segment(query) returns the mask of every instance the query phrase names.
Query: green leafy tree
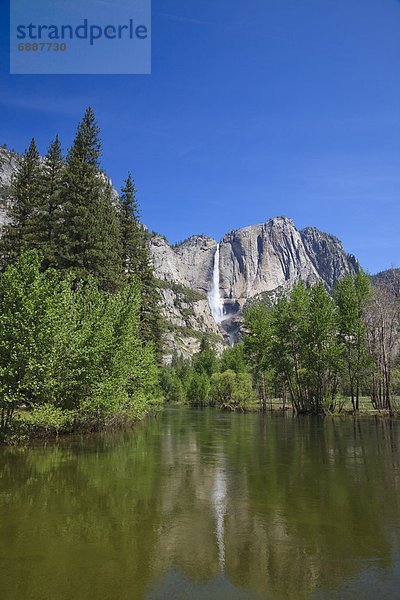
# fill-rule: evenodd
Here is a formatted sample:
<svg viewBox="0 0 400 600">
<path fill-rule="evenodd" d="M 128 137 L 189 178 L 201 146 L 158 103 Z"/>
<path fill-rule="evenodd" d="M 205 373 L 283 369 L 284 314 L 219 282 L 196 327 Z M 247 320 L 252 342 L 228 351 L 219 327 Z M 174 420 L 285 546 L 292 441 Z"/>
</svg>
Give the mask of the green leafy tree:
<svg viewBox="0 0 400 600">
<path fill-rule="evenodd" d="M 272 309 L 264 304 L 260 303 L 252 306 L 246 311 L 244 317 L 247 334 L 244 340 L 244 353 L 250 368 L 259 393 L 260 402 L 263 410 L 267 409 L 267 397 L 272 395 L 272 388 L 275 393 L 277 387 L 281 389 L 285 399 L 284 387 L 282 381 L 283 377 L 274 366 L 274 360 L 271 355 L 271 349 L 273 341 L 272 314 Z"/>
<path fill-rule="evenodd" d="M 201 341 L 200 348 L 199 352 L 194 356 L 193 361 L 193 367 L 198 374 L 205 373 L 209 378 L 218 369 L 216 352 L 206 337 L 204 335 Z"/>
<path fill-rule="evenodd" d="M 23 403 L 29 406 L 43 401 L 47 377 L 49 371 L 48 358 L 51 349 L 54 330 L 48 318 L 49 313 L 52 309 L 57 280 L 54 272 L 41 273 L 41 258 L 34 250 L 22 254 L 16 265 L 10 264 L 0 276 L 0 384 L 1 430 L 7 431 L 11 423 L 16 408 Z"/>
<path fill-rule="evenodd" d="M 228 408 L 232 410 L 244 410 L 249 403 L 255 399 L 255 393 L 252 386 L 252 379 L 250 374 L 241 372 L 237 373 L 229 369 L 225 371 L 213 374 L 211 378 L 211 398 L 216 405 L 224 408 Z"/>
<path fill-rule="evenodd" d="M 245 410 L 247 406 L 253 402 L 256 398 L 256 394 L 253 388 L 253 384 L 251 376 L 249 373 L 242 372 L 238 372 L 236 375 L 236 383 L 232 399 L 234 406 L 240 409 Z"/>
<path fill-rule="evenodd" d="M 246 361 L 245 350 L 245 346 L 243 342 L 239 342 L 233 346 L 225 349 L 220 359 L 219 364 L 219 368 L 221 371 L 232 370 L 236 373 L 244 373 L 248 372 L 248 366 Z"/>
<path fill-rule="evenodd" d="M 307 400 L 312 412 L 318 413 L 327 411 L 332 412 L 335 408 L 335 399 L 338 391 L 342 366 L 342 348 L 338 341 L 338 317 L 334 301 L 326 290 L 323 283 L 320 282 L 309 289 L 309 316 L 304 341 L 304 349 L 307 389 Z"/>
<path fill-rule="evenodd" d="M 93 429 L 116 418 L 138 418 L 151 408 L 159 396 L 157 367 L 152 349 L 139 338 L 140 289 L 133 283 L 112 294 L 102 292 L 93 276 L 77 282 L 74 274 L 62 274 L 52 269 L 43 270 L 41 256 L 33 250 L 22 254 L 15 265 L 8 266 L 0 275 L 0 394 L 1 428 L 4 433 L 9 429 L 15 410 L 23 404 L 31 409 L 46 404 L 62 411 L 73 411 L 76 422 Z M 45 409 L 42 415 L 54 415 L 54 411 Z"/>
<path fill-rule="evenodd" d="M 272 328 L 268 353 L 271 364 L 283 378 L 289 391 L 294 408 L 298 412 L 305 412 L 309 409 L 306 383 L 305 379 L 306 371 L 304 361 L 304 345 L 309 316 L 309 294 L 304 284 L 300 282 L 293 290 L 289 298 L 282 298 L 277 304 L 273 311 L 271 324 Z"/>
<path fill-rule="evenodd" d="M 206 406 L 208 403 L 210 391 L 210 382 L 209 378 L 205 372 L 200 372 L 194 371 L 190 380 L 187 393 L 187 397 L 189 404 L 197 406 Z"/>
<path fill-rule="evenodd" d="M 177 358 L 176 355 L 173 359 L 171 367 L 173 368 L 177 375 L 179 379 L 182 383 L 184 392 L 184 400 L 188 400 L 188 390 L 191 378 L 194 370 L 192 365 L 190 361 L 181 357 Z"/>
<path fill-rule="evenodd" d="M 163 391 L 166 402 L 183 402 L 186 396 L 183 382 L 181 380 L 178 375 L 177 371 L 173 368 L 169 366 L 162 366 L 160 369 L 160 384 Z"/>
<path fill-rule="evenodd" d="M 370 362 L 370 357 L 366 347 L 367 329 L 364 318 L 364 312 L 372 295 L 372 288 L 370 278 L 361 271 L 354 276 L 348 274 L 338 282 L 335 292 L 335 297 L 339 312 L 339 333 L 345 351 L 344 355 L 353 409 L 358 412 L 361 383 L 363 377 L 365 377 L 367 367 Z"/>
<path fill-rule="evenodd" d="M 309 288 L 300 282 L 294 288 L 289 297 L 281 299 L 269 312 L 264 308 L 255 308 L 247 317 L 248 335 L 245 342 L 248 356 L 256 372 L 266 373 L 270 372 L 276 382 L 283 383 L 283 393 L 288 390 L 295 410 L 300 413 L 309 412 L 317 413 L 330 412 L 336 408 L 336 400 L 342 368 L 342 349 L 338 336 L 338 317 L 336 305 L 321 282 Z"/>
</svg>

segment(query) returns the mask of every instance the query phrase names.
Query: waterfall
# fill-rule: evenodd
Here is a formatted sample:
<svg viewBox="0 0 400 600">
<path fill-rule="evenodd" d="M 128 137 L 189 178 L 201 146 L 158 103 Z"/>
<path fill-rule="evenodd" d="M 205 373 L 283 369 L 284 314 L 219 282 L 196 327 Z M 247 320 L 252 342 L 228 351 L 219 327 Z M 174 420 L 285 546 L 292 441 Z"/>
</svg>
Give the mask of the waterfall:
<svg viewBox="0 0 400 600">
<path fill-rule="evenodd" d="M 208 295 L 208 300 L 212 315 L 214 319 L 217 323 L 221 323 L 224 319 L 224 307 L 222 298 L 220 296 L 220 273 L 219 268 L 220 248 L 218 243 L 214 257 L 213 274 L 212 284 L 210 291 Z"/>
</svg>

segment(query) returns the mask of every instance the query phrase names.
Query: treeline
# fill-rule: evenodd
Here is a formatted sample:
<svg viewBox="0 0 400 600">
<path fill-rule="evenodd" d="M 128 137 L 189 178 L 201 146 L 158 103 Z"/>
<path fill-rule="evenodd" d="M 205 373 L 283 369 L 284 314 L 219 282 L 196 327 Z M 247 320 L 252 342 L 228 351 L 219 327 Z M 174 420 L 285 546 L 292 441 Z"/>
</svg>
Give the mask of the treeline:
<svg viewBox="0 0 400 600">
<path fill-rule="evenodd" d="M 3 228 L 0 243 L 1 266 L 0 281 L 0 427 L 3 434 L 9 431 L 16 413 L 30 423 L 64 423 L 73 428 L 84 422 L 94 427 L 106 420 L 135 417 L 147 410 L 158 397 L 157 363 L 161 353 L 162 327 L 159 310 L 159 299 L 147 245 L 147 233 L 140 221 L 135 185 L 129 173 L 118 196 L 100 167 L 101 143 L 99 130 L 93 110 L 89 107 L 78 127 L 74 141 L 64 158 L 58 135 L 51 143 L 45 158 L 40 157 L 34 139 L 24 154 L 18 157 L 16 171 L 13 175 L 7 208 L 8 223 Z"/>
<path fill-rule="evenodd" d="M 297 413 L 331 413 L 342 410 L 349 397 L 353 411 L 359 411 L 361 398 L 369 397 L 374 409 L 392 412 L 397 408 L 395 400 L 400 398 L 400 276 L 393 270 L 388 277 L 382 277 L 373 287 L 370 277 L 361 272 L 354 276 L 348 275 L 339 281 L 332 296 L 321 282 L 311 287 L 299 282 L 288 297 L 282 298 L 272 308 L 260 303 L 248 309 L 245 314 L 245 333 L 243 342 L 225 351 L 219 360 L 208 346 L 204 346 L 191 365 L 177 361 L 164 375 L 163 384 L 168 398 L 174 397 L 196 404 L 208 404 L 239 409 L 246 409 L 255 405 L 255 395 L 263 411 L 272 407 L 273 399 L 278 399 L 284 408 L 290 404 Z"/>
<path fill-rule="evenodd" d="M 167 402 L 176 402 L 185 403 L 191 406 L 200 407 L 210 406 L 233 410 L 245 410 L 257 401 L 257 395 L 253 385 L 252 375 L 244 353 L 244 343 L 239 343 L 232 347 L 225 350 L 222 356 L 218 357 L 215 350 L 205 336 L 202 340 L 200 350 L 191 361 L 174 356 L 171 365 L 164 365 L 161 371 L 160 382 Z"/>
<path fill-rule="evenodd" d="M 339 280 L 332 297 L 326 290 L 322 282 L 309 288 L 300 282 L 288 298 L 282 298 L 271 310 L 259 305 L 247 311 L 245 321 L 248 333 L 245 341 L 247 354 L 254 378 L 265 402 L 272 389 L 277 390 L 282 398 L 288 397 L 297 413 L 319 413 L 332 412 L 343 408 L 345 397 L 350 397 L 353 411 L 360 410 L 360 396 L 369 396 L 374 408 L 393 411 L 395 398 L 399 396 L 398 381 L 399 339 L 400 329 L 400 279 L 383 280 L 373 287 L 369 276 L 361 272 L 354 276 L 348 275 Z"/>
</svg>

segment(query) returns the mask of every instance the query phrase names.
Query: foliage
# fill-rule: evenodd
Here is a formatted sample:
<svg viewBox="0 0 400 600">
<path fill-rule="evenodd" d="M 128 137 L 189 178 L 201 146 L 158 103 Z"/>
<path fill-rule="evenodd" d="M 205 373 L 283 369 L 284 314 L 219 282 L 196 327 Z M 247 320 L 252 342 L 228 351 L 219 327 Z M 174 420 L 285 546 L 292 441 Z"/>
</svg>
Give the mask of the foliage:
<svg viewBox="0 0 400 600">
<path fill-rule="evenodd" d="M 248 372 L 248 366 L 246 360 L 244 342 L 240 342 L 235 345 L 224 350 L 219 362 L 219 367 L 220 371 L 232 370 L 236 373 L 244 373 Z"/>
<path fill-rule="evenodd" d="M 151 407 L 152 401 L 158 394 L 158 374 L 151 347 L 140 341 L 139 330 L 140 290 L 133 282 L 114 294 L 102 292 L 93 278 L 82 279 L 77 285 L 74 274 L 63 278 L 53 269 L 41 270 L 41 257 L 35 250 L 22 254 L 16 265 L 10 265 L 0 276 L 0 405 L 2 412 L 2 431 L 9 429 L 15 410 L 24 403 L 30 409 L 46 403 L 63 410 L 77 410 L 98 422 L 109 414 L 135 412 L 136 405 Z"/>
<path fill-rule="evenodd" d="M 234 370 L 229 369 L 222 372 L 213 374 L 211 378 L 211 389 L 212 398 L 215 404 L 223 408 L 229 408 L 233 410 L 244 410 L 249 403 L 255 398 L 255 393 L 253 389 L 251 376 L 247 373 L 240 372 L 236 373 Z"/>
<path fill-rule="evenodd" d="M 367 327 L 364 318 L 365 310 L 372 295 L 372 288 L 370 278 L 361 272 L 354 276 L 348 275 L 342 278 L 336 286 L 335 295 L 339 313 L 339 333 L 345 350 L 344 354 L 347 367 L 347 373 L 351 397 L 354 411 L 359 409 L 359 402 L 361 382 L 365 375 L 370 359 L 366 345 Z"/>
<path fill-rule="evenodd" d="M 73 431 L 75 423 L 75 412 L 63 409 L 47 403 L 42 405 L 34 406 L 31 411 L 25 411 L 18 415 L 15 420 L 14 427 L 20 437 L 24 436 L 31 437 L 45 437 Z"/>
<path fill-rule="evenodd" d="M 4 261 L 13 261 L 27 248 L 37 247 L 37 239 L 35 226 L 37 216 L 41 203 L 40 166 L 39 154 L 34 139 L 32 139 L 28 150 L 21 156 L 17 160 L 16 170 L 12 177 L 10 199 L 8 210 L 8 216 L 9 222 L 4 226 L 1 243 L 1 253 Z"/>
<path fill-rule="evenodd" d="M 160 372 L 160 385 L 163 391 L 165 400 L 167 402 L 183 402 L 186 396 L 185 392 L 185 388 L 184 384 L 178 375 L 175 369 L 172 369 L 165 365 L 161 367 Z"/>
<path fill-rule="evenodd" d="M 142 339 L 147 342 L 151 341 L 157 352 L 161 347 L 162 325 L 159 308 L 160 298 L 148 248 L 148 236 L 139 219 L 139 209 L 136 197 L 136 190 L 134 181 L 130 172 L 122 188 L 119 203 L 118 219 L 121 236 L 121 247 L 122 263 L 128 278 L 135 277 L 140 284 L 142 300 L 140 314 Z"/>
<path fill-rule="evenodd" d="M 52 313 L 56 282 L 53 271 L 45 274 L 40 272 L 40 258 L 34 250 L 21 256 L 16 266 L 11 265 L 0 275 L 0 382 L 1 430 L 8 430 L 15 410 L 22 403 L 32 404 L 39 401 L 43 397 L 46 385 L 50 381 L 48 360 L 51 356 L 54 327 L 50 317 Z"/>
<path fill-rule="evenodd" d="M 100 170 L 101 143 L 98 125 L 93 110 L 88 107 L 78 128 L 72 145 L 64 159 L 59 138 L 55 137 L 44 158 L 40 159 L 34 139 L 24 154 L 18 158 L 7 208 L 9 224 L 5 226 L 1 246 L 3 269 L 0 278 L 0 384 L 1 431 L 9 430 L 16 409 L 25 405 L 30 413 L 41 405 L 76 412 L 75 422 L 98 423 L 118 414 L 140 417 L 150 406 L 153 398 L 158 399 L 158 373 L 155 358 L 160 358 L 162 350 L 162 330 L 159 312 L 159 299 L 148 249 L 148 234 L 140 222 L 134 182 L 130 174 L 118 198 L 109 180 Z"/>
<path fill-rule="evenodd" d="M 284 400 L 288 390 L 294 409 L 299 412 L 325 413 L 340 409 L 344 402 L 337 395 L 350 393 L 353 410 L 359 411 L 359 398 L 370 381 L 373 408 L 392 410 L 393 389 L 395 385 L 393 377 L 399 352 L 400 310 L 400 285 L 392 274 L 388 281 L 380 279 L 372 290 L 370 277 L 361 272 L 353 276 L 348 275 L 338 282 L 333 299 L 321 283 L 308 287 L 300 282 L 288 297 L 280 300 L 271 308 L 261 305 L 252 306 L 245 314 L 247 333 L 245 340 L 245 350 L 257 387 L 265 391 L 270 385 L 275 392 L 279 389 Z"/>
<path fill-rule="evenodd" d="M 299 283 L 292 292 L 289 298 L 282 298 L 270 311 L 255 307 L 247 318 L 249 337 L 247 341 L 247 350 L 255 370 L 263 372 L 272 367 L 274 376 L 282 381 L 288 389 L 296 412 L 312 412 L 316 413 L 334 410 L 341 367 L 342 348 L 337 339 L 337 313 L 335 304 L 321 283 L 307 289 L 303 283 Z"/>
<path fill-rule="evenodd" d="M 112 187 L 108 180 L 100 174 L 99 158 L 101 154 L 101 145 L 99 130 L 93 110 L 88 108 L 78 128 L 73 144 L 68 153 L 60 191 L 60 198 L 62 206 L 62 218 L 59 223 L 57 244 L 58 262 L 62 269 L 74 269 L 78 278 L 88 273 L 92 275 L 98 280 L 101 287 L 106 290 L 116 290 L 121 283 L 122 267 L 119 258 L 121 254 L 121 243 L 116 212 L 113 207 Z"/>
<path fill-rule="evenodd" d="M 196 372 L 200 374 L 206 374 L 209 378 L 217 368 L 217 357 L 215 351 L 206 337 L 201 340 L 200 350 L 198 354 L 194 357 L 193 362 L 193 367 Z"/>
<path fill-rule="evenodd" d="M 60 210 L 60 199 L 62 180 L 64 172 L 64 162 L 61 145 L 58 134 L 50 145 L 42 165 L 40 181 L 41 194 L 40 209 L 36 217 L 35 228 L 36 239 L 44 258 L 44 267 L 52 266 L 56 266 L 56 238 L 58 231 L 59 221 L 62 217 Z"/>
<path fill-rule="evenodd" d="M 210 379 L 205 371 L 199 372 L 194 370 L 189 381 L 187 392 L 187 396 L 189 404 L 197 406 L 206 406 L 208 403 L 210 391 Z"/>
<path fill-rule="evenodd" d="M 200 350 L 190 362 L 181 358 L 174 357 L 171 366 L 165 366 L 160 379 L 164 394 L 169 401 L 185 401 L 192 406 L 216 406 L 233 410 L 245 410 L 249 404 L 256 400 L 256 395 L 253 388 L 251 375 L 248 371 L 248 367 L 245 361 L 244 348 L 243 344 L 239 344 L 231 348 L 227 348 L 219 359 L 214 349 L 205 336 L 202 340 Z"/>
</svg>

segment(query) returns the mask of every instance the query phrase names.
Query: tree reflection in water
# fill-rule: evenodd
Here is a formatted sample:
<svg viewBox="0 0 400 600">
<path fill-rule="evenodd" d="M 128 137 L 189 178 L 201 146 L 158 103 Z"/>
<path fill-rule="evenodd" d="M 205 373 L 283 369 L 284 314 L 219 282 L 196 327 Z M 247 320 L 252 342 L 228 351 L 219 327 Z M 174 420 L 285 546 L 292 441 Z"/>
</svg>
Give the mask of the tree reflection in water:
<svg viewBox="0 0 400 600">
<path fill-rule="evenodd" d="M 1 597 L 10 600 L 116 598 L 120 600 L 166 597 L 193 598 L 247 598 L 374 597 L 389 597 L 399 584 L 400 524 L 399 422 L 381 419 L 313 419 L 282 416 L 239 415 L 209 410 L 167 410 L 155 418 L 149 418 L 129 433 L 65 439 L 54 445 L 0 449 L 0 571 Z"/>
</svg>

